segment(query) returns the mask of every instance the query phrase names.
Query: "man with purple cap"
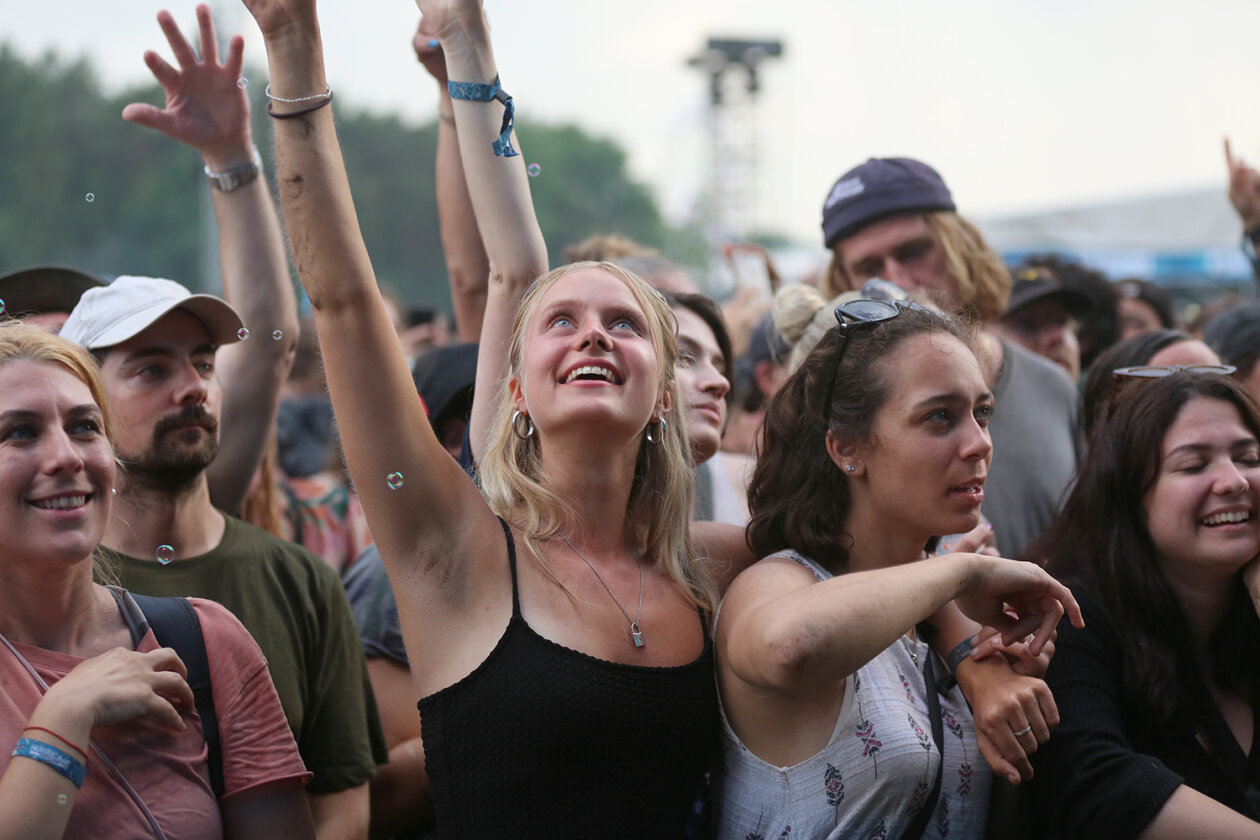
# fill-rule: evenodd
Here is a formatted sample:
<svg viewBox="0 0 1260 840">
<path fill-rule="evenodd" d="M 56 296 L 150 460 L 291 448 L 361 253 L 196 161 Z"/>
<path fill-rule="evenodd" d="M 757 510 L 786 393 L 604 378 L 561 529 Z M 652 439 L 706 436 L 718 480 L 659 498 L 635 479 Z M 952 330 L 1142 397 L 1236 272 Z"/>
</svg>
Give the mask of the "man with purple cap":
<svg viewBox="0 0 1260 840">
<path fill-rule="evenodd" d="M 988 246 L 978 229 L 957 213 L 952 196 L 940 175 L 927 164 L 908 158 L 873 158 L 840 176 L 824 203 L 822 229 L 833 258 L 819 287 L 828 298 L 861 287 L 870 279 L 880 278 L 937 303 L 945 311 L 978 318 L 982 326 L 979 354 L 998 405 L 989 428 L 996 453 L 985 487 L 984 513 L 993 523 L 1000 552 L 1016 557 L 1048 525 L 1075 470 L 1077 397 L 1073 384 L 1057 366 L 986 329 L 1006 312 L 1012 279 L 1000 256 Z"/>
<path fill-rule="evenodd" d="M 106 286 L 86 290 L 61 329 L 61 336 L 89 350 L 97 358 L 116 420 L 115 447 L 121 466 L 115 507 L 102 543 L 123 586 L 145 595 L 205 597 L 227 606 L 250 631 L 266 655 L 271 674 L 304 761 L 315 776 L 306 788 L 320 839 L 366 836 L 368 782 L 386 754 L 356 629 L 338 576 L 316 555 L 223 513 L 212 505 L 206 473 L 219 451 L 219 421 L 225 395 L 215 367 L 220 344 L 239 352 L 270 336 L 241 340 L 242 318 L 219 297 L 194 293 L 167 279 L 125 276 Z"/>
</svg>

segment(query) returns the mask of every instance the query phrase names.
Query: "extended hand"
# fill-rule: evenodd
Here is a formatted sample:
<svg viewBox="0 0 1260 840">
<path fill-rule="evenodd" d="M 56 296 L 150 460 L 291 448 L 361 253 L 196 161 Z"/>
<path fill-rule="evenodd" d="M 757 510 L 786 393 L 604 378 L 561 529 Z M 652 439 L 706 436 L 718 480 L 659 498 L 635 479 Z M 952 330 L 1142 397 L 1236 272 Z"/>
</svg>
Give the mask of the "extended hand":
<svg viewBox="0 0 1260 840">
<path fill-rule="evenodd" d="M 146 51 L 144 60 L 162 87 L 166 97 L 165 107 L 161 109 L 147 103 L 131 103 L 122 112 L 124 119 L 156 130 L 198 149 L 214 168 L 211 158 L 230 159 L 244 157 L 235 164 L 248 162 L 250 143 L 249 106 L 246 94 L 238 85 L 241 71 L 244 41 L 239 34 L 231 39 L 225 64 L 218 64 L 217 43 L 209 8 L 200 4 L 196 10 L 199 24 L 202 55 L 200 61 L 168 11 L 161 11 L 157 18 L 179 65 L 178 71 L 153 51 Z"/>
<path fill-rule="evenodd" d="M 1260 225 L 1260 172 L 1250 167 L 1240 158 L 1233 156 L 1229 140 L 1225 138 L 1224 147 L 1229 177 L 1229 198 L 1241 220 L 1245 231 L 1251 231 Z"/>
<path fill-rule="evenodd" d="M 143 653 L 116 648 L 108 652 L 83 661 L 50 689 L 44 701 L 78 710 L 88 717 L 89 729 L 144 717 L 170 729 L 180 730 L 185 728 L 178 709 L 188 710 L 194 708 L 194 699 L 186 678 L 186 669 L 174 650 L 162 648 Z"/>
<path fill-rule="evenodd" d="M 1038 566 L 1031 563 L 972 555 L 977 562 L 971 580 L 972 590 L 956 600 L 958 607 L 973 620 L 996 629 L 1007 644 L 1014 643 L 1031 632 L 1035 637 L 1028 645 L 1029 652 L 1036 657 L 1051 638 L 1059 619 L 1066 611 L 1075 626 L 1084 627 L 1079 607 L 1070 591 Z"/>
</svg>

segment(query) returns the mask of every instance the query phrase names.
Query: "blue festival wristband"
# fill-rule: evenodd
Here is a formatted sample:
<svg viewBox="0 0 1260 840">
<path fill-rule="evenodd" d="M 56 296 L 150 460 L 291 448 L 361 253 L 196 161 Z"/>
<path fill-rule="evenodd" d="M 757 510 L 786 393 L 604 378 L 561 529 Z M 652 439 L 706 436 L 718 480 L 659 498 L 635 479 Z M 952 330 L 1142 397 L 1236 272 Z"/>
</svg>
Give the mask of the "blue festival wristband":
<svg viewBox="0 0 1260 840">
<path fill-rule="evenodd" d="M 74 757 L 58 748 L 44 742 L 27 738 L 20 738 L 12 755 L 29 758 L 49 766 L 68 779 L 78 788 L 82 786 L 86 773 L 86 765 Z"/>
<path fill-rule="evenodd" d="M 479 102 L 501 101 L 505 109 L 499 137 L 491 144 L 496 156 L 511 157 L 519 154 L 511 145 L 511 136 L 514 120 L 514 105 L 512 97 L 501 88 L 499 75 L 489 84 L 448 81 L 448 92 L 452 99 Z"/>
</svg>

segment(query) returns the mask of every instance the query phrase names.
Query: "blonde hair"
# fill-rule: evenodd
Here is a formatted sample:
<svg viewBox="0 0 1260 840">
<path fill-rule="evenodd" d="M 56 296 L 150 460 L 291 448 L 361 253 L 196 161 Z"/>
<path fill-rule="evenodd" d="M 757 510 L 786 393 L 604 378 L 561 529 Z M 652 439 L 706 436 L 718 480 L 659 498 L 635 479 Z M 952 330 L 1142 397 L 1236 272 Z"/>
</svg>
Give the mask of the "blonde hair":
<svg viewBox="0 0 1260 840">
<path fill-rule="evenodd" d="M 827 331 L 836 326 L 834 311 L 836 306 L 858 297 L 860 293 L 853 291 L 846 291 L 828 301 L 822 295 L 817 288 L 803 284 L 788 284 L 779 289 L 774 298 L 772 314 L 775 325 L 790 349 L 787 361 L 787 373 L 795 371 L 819 342 Z"/>
<path fill-rule="evenodd" d="M 953 211 L 924 212 L 923 217 L 935 234 L 944 252 L 947 269 L 958 285 L 963 304 L 960 312 L 984 322 L 996 320 L 1005 312 L 1011 289 L 1010 273 L 1000 257 L 987 243 L 974 225 Z M 834 248 L 830 263 L 820 282 L 820 291 L 828 298 L 859 288 L 845 269 L 841 242 Z"/>
<path fill-rule="evenodd" d="M 677 354 L 676 321 L 664 298 L 643 280 L 612 263 L 584 261 L 563 266 L 537 279 L 526 293 L 515 315 L 508 351 L 508 378 L 520 377 L 525 336 L 530 321 L 544 293 L 561 278 L 578 271 L 599 269 L 625 283 L 647 317 L 649 336 L 659 364 L 658 394 L 669 396 L 673 408 L 660 443 L 641 442 L 626 514 L 626 524 L 631 549 L 655 564 L 696 604 L 711 617 L 717 599 L 706 570 L 695 560 L 689 534 L 694 479 L 690 446 L 685 427 L 683 404 L 673 371 Z M 555 575 L 541 558 L 540 542 L 565 534 L 563 529 L 573 518 L 569 503 L 545 486 L 538 438 L 542 430 L 527 438 L 519 438 L 512 429 L 513 402 L 509 389 L 503 387 L 495 407 L 487 449 L 478 467 L 482 492 L 493 512 L 519 526 L 530 553 L 555 580 Z"/>
<path fill-rule="evenodd" d="M 11 319 L 0 320 L 0 366 L 12 361 L 26 360 L 60 365 L 71 373 L 87 387 L 94 401 L 101 410 L 105 437 L 113 444 L 113 422 L 104 382 L 95 359 L 83 348 L 42 328 Z"/>
</svg>

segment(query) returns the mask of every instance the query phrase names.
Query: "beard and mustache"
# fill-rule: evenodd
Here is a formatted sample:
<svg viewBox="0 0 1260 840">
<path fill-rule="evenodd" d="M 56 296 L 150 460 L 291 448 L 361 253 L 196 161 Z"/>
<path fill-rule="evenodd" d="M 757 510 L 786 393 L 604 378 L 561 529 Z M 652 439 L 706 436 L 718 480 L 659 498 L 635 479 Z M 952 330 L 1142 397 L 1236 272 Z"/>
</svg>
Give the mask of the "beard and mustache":
<svg viewBox="0 0 1260 840">
<path fill-rule="evenodd" d="M 189 489 L 217 455 L 219 444 L 217 418 L 202 406 L 189 404 L 185 406 L 176 414 L 161 418 L 154 425 L 151 447 L 146 451 L 135 455 L 119 454 L 124 464 L 128 478 L 152 489 L 175 492 Z"/>
</svg>

